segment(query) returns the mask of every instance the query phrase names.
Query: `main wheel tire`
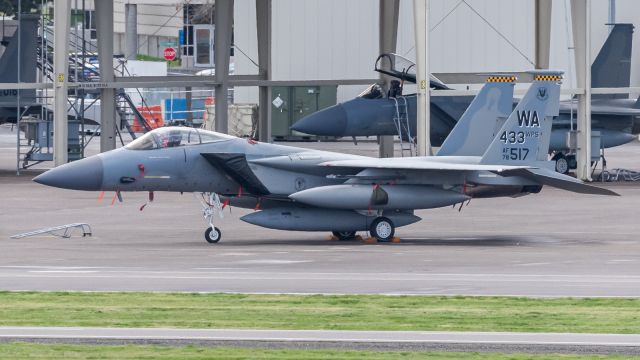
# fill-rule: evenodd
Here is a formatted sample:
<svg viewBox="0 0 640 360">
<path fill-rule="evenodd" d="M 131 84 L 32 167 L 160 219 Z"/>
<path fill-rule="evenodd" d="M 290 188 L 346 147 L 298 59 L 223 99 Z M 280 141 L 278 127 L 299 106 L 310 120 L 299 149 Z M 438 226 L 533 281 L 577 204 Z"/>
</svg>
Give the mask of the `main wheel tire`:
<svg viewBox="0 0 640 360">
<path fill-rule="evenodd" d="M 556 172 L 563 174 L 567 174 L 569 171 L 569 163 L 567 158 L 564 154 L 560 153 L 558 153 L 551 159 L 556 161 L 555 168 Z"/>
<path fill-rule="evenodd" d="M 356 231 L 334 231 L 332 232 L 333 236 L 334 236 L 340 240 L 349 240 L 354 239 L 356 235 Z"/>
<path fill-rule="evenodd" d="M 205 232 L 205 240 L 209 243 L 218 243 L 221 239 L 221 231 L 216 227 L 209 227 Z"/>
<path fill-rule="evenodd" d="M 392 240 L 395 232 L 395 227 L 392 221 L 385 217 L 377 217 L 372 223 L 370 227 L 370 235 L 376 239 L 381 242 L 388 242 Z"/>
</svg>

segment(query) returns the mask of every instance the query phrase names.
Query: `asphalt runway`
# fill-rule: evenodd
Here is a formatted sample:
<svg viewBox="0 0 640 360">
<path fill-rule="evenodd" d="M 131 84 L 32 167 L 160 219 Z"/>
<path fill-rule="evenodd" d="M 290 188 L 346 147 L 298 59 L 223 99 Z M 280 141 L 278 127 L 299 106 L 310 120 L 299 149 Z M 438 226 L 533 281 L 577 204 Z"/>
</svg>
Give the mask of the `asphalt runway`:
<svg viewBox="0 0 640 360">
<path fill-rule="evenodd" d="M 45 343 L 127 344 L 197 345 L 206 346 L 234 346 L 264 348 L 328 348 L 380 350 L 425 351 L 464 351 L 497 352 L 600 354 L 640 355 L 640 335 L 626 334 L 519 333 L 458 332 L 378 331 L 293 330 L 191 329 L 141 328 L 18 327 L 0 327 L 0 342 L 26 341 Z"/>
<path fill-rule="evenodd" d="M 124 202 L 111 205 L 114 194 L 108 194 L 98 203 L 98 193 L 70 191 L 42 186 L 30 180 L 37 171 L 27 171 L 16 178 L 9 146 L 15 137 L 6 126 L 0 126 L 0 215 L 0 290 L 158 291 L 276 293 L 360 293 L 393 294 L 554 296 L 605 296 L 640 297 L 639 184 L 607 184 L 622 197 L 606 197 L 575 194 L 546 187 L 541 193 L 521 198 L 475 199 L 460 211 L 450 208 L 418 211 L 421 222 L 397 229 L 401 244 L 366 244 L 356 241 L 329 241 L 326 233 L 292 232 L 264 229 L 240 221 L 239 217 L 253 210 L 233 208 L 216 224 L 224 231 L 221 243 L 209 246 L 203 239 L 205 227 L 198 203 L 191 194 L 156 193 L 155 202 L 139 212 L 146 199 L 145 193 L 124 193 Z M 46 227 L 79 222 L 90 223 L 94 236 L 63 239 L 43 235 L 21 239 L 8 239 L 12 235 Z M 633 167 L 640 155 L 640 142 L 608 150 L 610 166 Z M 348 142 L 300 144 L 307 147 L 371 154 L 375 152 L 376 144 L 360 143 L 357 148 Z M 97 141 L 88 152 L 96 152 Z"/>
</svg>

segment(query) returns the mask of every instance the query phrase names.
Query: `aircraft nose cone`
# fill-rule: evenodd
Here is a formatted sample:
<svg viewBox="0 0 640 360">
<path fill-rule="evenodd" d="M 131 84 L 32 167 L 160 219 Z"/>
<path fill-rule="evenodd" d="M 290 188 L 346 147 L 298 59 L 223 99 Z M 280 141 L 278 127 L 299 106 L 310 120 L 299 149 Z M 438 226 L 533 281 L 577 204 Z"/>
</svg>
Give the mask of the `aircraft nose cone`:
<svg viewBox="0 0 640 360">
<path fill-rule="evenodd" d="M 49 170 L 33 179 L 36 182 L 45 185 L 62 188 L 76 190 L 82 190 L 91 191 L 100 190 L 103 180 L 103 174 L 104 170 L 102 161 L 97 155 L 87 158 L 63 165 L 53 169 Z"/>
<path fill-rule="evenodd" d="M 344 108 L 341 104 L 338 104 L 319 111 L 309 115 L 301 119 L 291 126 L 292 130 L 314 135 L 323 136 L 343 136 L 347 126 L 347 114 Z"/>
</svg>

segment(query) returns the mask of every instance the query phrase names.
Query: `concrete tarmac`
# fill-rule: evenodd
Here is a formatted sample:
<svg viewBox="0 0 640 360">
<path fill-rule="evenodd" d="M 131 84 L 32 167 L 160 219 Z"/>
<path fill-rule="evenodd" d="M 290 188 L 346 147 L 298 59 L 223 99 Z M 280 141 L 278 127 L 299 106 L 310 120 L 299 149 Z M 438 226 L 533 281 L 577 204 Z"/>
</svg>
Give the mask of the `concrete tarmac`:
<svg viewBox="0 0 640 360">
<path fill-rule="evenodd" d="M 238 217 L 253 210 L 233 208 L 217 223 L 224 233 L 221 242 L 215 245 L 206 244 L 203 237 L 205 227 L 197 203 L 191 194 L 157 193 L 156 201 L 140 212 L 139 207 L 145 203 L 146 194 L 124 194 L 124 203 L 111 205 L 112 194 L 105 195 L 101 202 L 97 202 L 98 193 L 78 192 L 48 188 L 31 182 L 29 177 L 0 176 L 2 206 L 0 213 L 0 290 L 159 291 L 241 292 L 258 293 L 347 293 L 554 296 L 640 296 L 640 245 L 636 211 L 640 188 L 628 186 L 613 187 L 622 197 L 584 196 L 547 188 L 539 194 L 517 199 L 476 199 L 461 210 L 446 208 L 416 212 L 424 221 L 396 230 L 402 243 L 371 245 L 356 241 L 328 241 L 326 233 L 292 232 L 265 229 L 241 222 Z M 77 222 L 88 222 L 93 228 L 93 237 L 75 236 L 65 239 L 42 235 L 21 239 L 8 239 L 12 235 L 44 227 Z"/>
<path fill-rule="evenodd" d="M 422 222 L 397 229 L 401 244 L 366 244 L 356 241 L 328 241 L 326 233 L 292 232 L 264 229 L 240 221 L 239 217 L 254 210 L 234 208 L 215 223 L 223 230 L 222 243 L 210 246 L 203 239 L 205 227 L 198 203 L 191 194 L 157 193 L 154 202 L 140 211 L 148 196 L 144 193 L 124 193 L 124 203 L 113 202 L 114 194 L 109 192 L 98 202 L 99 193 L 62 190 L 43 186 L 32 182 L 35 170 L 16 177 L 8 157 L 1 161 L 0 186 L 0 290 L 157 291 L 277 293 L 356 293 L 389 294 L 555 296 L 607 297 L 640 297 L 640 247 L 638 217 L 640 186 L 635 184 L 605 185 L 623 195 L 618 197 L 580 195 L 546 187 L 541 193 L 520 198 L 476 199 L 461 210 L 449 208 L 419 211 Z M 21 239 L 8 239 L 12 235 L 45 227 L 78 222 L 90 223 L 94 236 L 63 239 L 42 235 Z M 640 157 L 640 144 L 636 143 L 609 150 L 610 163 L 629 164 Z M 312 147 L 335 151 L 354 149 L 352 143 L 308 143 Z M 375 150 L 375 144 L 360 143 L 354 152 L 367 153 Z M 14 138 L 9 133 L 0 136 L 0 146 Z"/>
<path fill-rule="evenodd" d="M 519 333 L 497 332 L 431 332 L 409 331 L 355 331 L 333 330 L 264 330 L 242 329 L 182 329 L 160 328 L 115 328 L 53 327 L 0 327 L 0 342 L 23 341 L 35 342 L 109 344 L 119 343 L 132 344 L 147 344 L 225 346 L 260 347 L 269 348 L 339 348 L 348 349 L 434 351 L 497 351 L 504 352 L 606 354 L 640 355 L 640 334 L 587 334 L 565 333 Z"/>
</svg>

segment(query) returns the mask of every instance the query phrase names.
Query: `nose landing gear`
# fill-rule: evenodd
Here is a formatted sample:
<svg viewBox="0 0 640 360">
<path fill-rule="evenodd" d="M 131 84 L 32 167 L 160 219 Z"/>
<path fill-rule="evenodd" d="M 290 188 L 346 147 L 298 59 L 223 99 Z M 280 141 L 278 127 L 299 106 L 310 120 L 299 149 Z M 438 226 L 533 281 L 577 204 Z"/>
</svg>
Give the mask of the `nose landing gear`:
<svg viewBox="0 0 640 360">
<path fill-rule="evenodd" d="M 205 239 L 207 242 L 212 244 L 220 241 L 222 236 L 220 230 L 216 227 L 209 227 L 205 232 Z"/>
<path fill-rule="evenodd" d="M 568 159 L 567 158 L 564 154 L 560 153 L 558 153 L 551 158 L 556 161 L 555 168 L 556 172 L 563 174 L 567 174 L 568 173 L 570 168 Z"/>
<path fill-rule="evenodd" d="M 214 226 L 213 222 L 213 218 L 217 212 L 221 220 L 224 216 L 222 211 L 223 207 L 217 193 L 201 193 L 199 198 L 197 195 L 196 197 L 200 202 L 202 206 L 203 217 L 210 227 L 205 232 L 204 236 L 206 241 L 212 244 L 217 243 L 221 240 L 222 236 L 220 229 Z"/>
</svg>

